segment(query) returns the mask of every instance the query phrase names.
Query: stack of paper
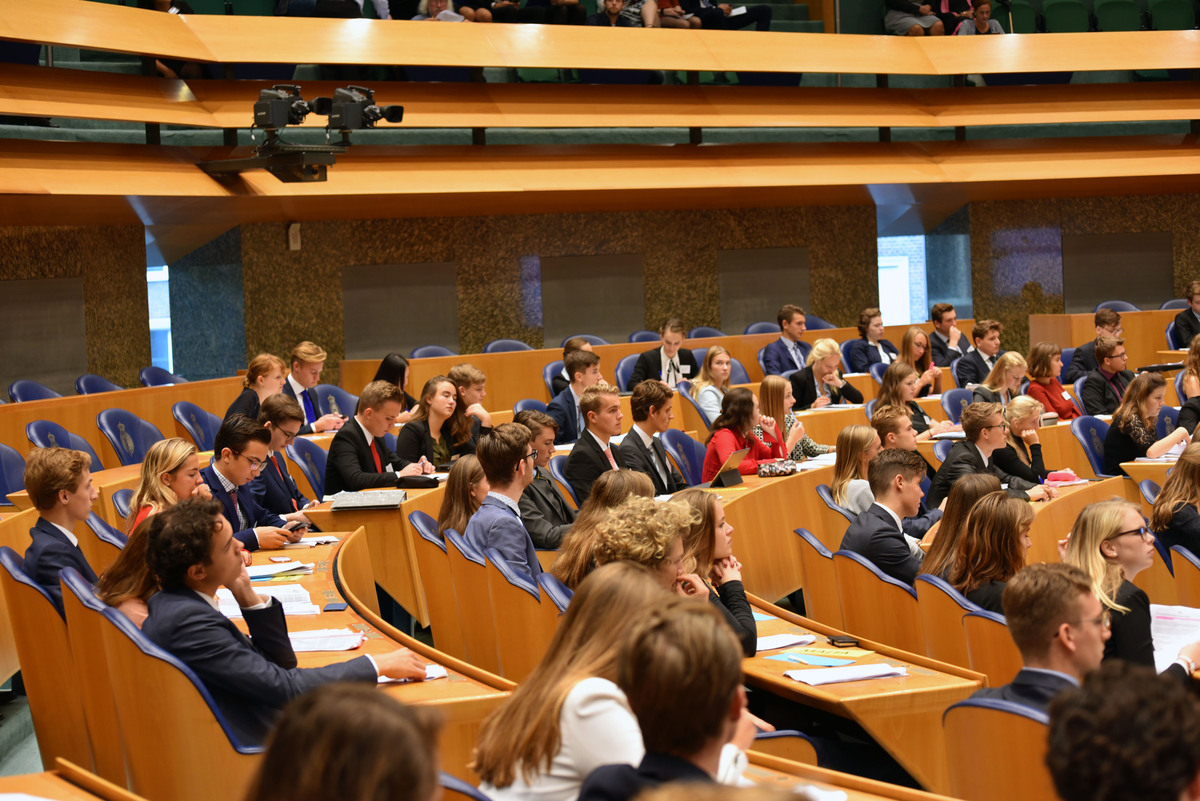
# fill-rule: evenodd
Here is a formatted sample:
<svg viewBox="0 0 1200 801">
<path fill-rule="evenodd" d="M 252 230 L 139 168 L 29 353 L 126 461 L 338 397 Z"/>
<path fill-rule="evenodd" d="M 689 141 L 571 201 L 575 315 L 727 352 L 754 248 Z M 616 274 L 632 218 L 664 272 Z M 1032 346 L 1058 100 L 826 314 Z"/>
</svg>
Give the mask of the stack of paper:
<svg viewBox="0 0 1200 801">
<path fill-rule="evenodd" d="M 1151 604 L 1152 627 L 1155 667 L 1160 673 L 1172 664 L 1182 647 L 1200 639 L 1200 609 L 1188 607 Z"/>
<path fill-rule="evenodd" d="M 757 650 L 760 652 L 801 645 L 810 645 L 816 641 L 816 636 L 798 633 L 788 633 L 759 637 L 757 641 Z"/>
<path fill-rule="evenodd" d="M 319 545 L 336 544 L 339 538 L 328 535 L 315 535 L 315 536 L 303 538 L 295 543 L 287 543 L 282 547 L 285 549 L 293 549 L 313 547 Z"/>
<path fill-rule="evenodd" d="M 278 563 L 272 563 L 260 565 L 252 565 L 246 568 L 249 576 L 252 580 L 260 580 L 280 576 L 307 575 L 312 574 L 315 565 L 311 563 L 302 563 L 293 561 Z"/>
<path fill-rule="evenodd" d="M 356 649 L 360 646 L 363 640 L 363 634 L 349 629 L 321 629 L 317 630 L 290 632 L 289 638 L 295 652 L 337 651 L 344 651 Z"/>
<path fill-rule="evenodd" d="M 789 678 L 813 686 L 835 683 L 850 682 L 878 678 L 907 676 L 907 669 L 902 666 L 894 666 L 884 663 L 878 664 L 854 665 L 842 667 L 818 668 L 802 670 L 785 671 L 784 675 Z"/>
<path fill-rule="evenodd" d="M 285 616 L 313 615 L 321 613 L 320 607 L 312 603 L 310 593 L 299 584 L 281 584 L 254 588 L 257 593 L 273 597 L 283 606 Z M 217 598 L 221 612 L 228 618 L 235 619 L 243 617 L 241 609 L 229 590 L 222 587 L 217 592 Z"/>
</svg>

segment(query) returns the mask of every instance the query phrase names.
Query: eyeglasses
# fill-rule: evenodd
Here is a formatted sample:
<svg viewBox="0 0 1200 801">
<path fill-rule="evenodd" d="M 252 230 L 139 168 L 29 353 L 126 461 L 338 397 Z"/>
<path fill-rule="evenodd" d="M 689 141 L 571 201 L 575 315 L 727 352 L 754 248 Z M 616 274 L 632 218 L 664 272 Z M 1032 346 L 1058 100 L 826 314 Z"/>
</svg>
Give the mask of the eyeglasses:
<svg viewBox="0 0 1200 801">
<path fill-rule="evenodd" d="M 1152 537 L 1152 532 L 1144 525 L 1139 528 L 1125 531 L 1118 532 L 1109 539 L 1114 539 L 1121 536 L 1135 534 L 1146 540 Z"/>
<path fill-rule="evenodd" d="M 285 442 L 289 443 L 293 442 L 298 435 L 299 432 L 291 432 L 281 428 L 277 428 L 278 431 L 285 436 Z"/>
<path fill-rule="evenodd" d="M 1105 610 L 1099 617 L 1095 618 L 1084 619 L 1073 621 L 1068 621 L 1068 625 L 1073 626 L 1077 626 L 1083 623 L 1091 623 L 1103 628 L 1107 629 L 1111 628 L 1112 616 L 1110 610 Z"/>
<path fill-rule="evenodd" d="M 1009 425 L 1006 421 L 999 424 L 986 426 L 982 427 L 983 430 L 991 429 L 996 428 L 1008 429 Z"/>
<path fill-rule="evenodd" d="M 1115 359 L 1127 359 L 1128 357 L 1127 352 L 1122 352 L 1118 353 L 1115 353 L 1110 356 L 1110 358 Z"/>
<path fill-rule="evenodd" d="M 247 456 L 240 452 L 234 450 L 234 455 L 237 457 L 245 458 L 250 465 L 253 471 L 257 472 L 262 470 L 265 464 L 264 460 L 260 460 Z"/>
</svg>

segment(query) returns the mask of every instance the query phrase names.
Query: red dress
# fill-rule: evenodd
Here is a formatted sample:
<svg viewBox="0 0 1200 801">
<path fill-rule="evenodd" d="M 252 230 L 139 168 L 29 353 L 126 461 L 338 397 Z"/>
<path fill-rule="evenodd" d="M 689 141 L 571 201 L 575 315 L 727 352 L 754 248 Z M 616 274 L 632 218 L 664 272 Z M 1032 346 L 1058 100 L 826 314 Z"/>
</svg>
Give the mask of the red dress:
<svg viewBox="0 0 1200 801">
<path fill-rule="evenodd" d="M 130 532 L 134 531 L 138 526 L 152 514 L 153 508 L 149 505 L 143 505 L 138 512 L 134 519 L 133 525 L 129 529 Z"/>
<path fill-rule="evenodd" d="M 712 480 L 730 455 L 736 451 L 749 447 L 750 450 L 739 466 L 739 472 L 748 475 L 756 473 L 759 461 L 786 457 L 783 444 L 768 435 L 766 443 L 752 435 L 748 440 L 734 430 L 725 428 L 716 430 L 708 444 L 702 471 L 702 479 L 707 482 Z"/>
<path fill-rule="evenodd" d="M 1082 414 L 1072 401 L 1064 396 L 1064 389 L 1058 378 L 1052 378 L 1048 384 L 1043 384 L 1037 381 L 1031 381 L 1026 394 L 1045 405 L 1046 411 L 1056 413 L 1061 421 L 1068 421 L 1078 417 Z"/>
</svg>

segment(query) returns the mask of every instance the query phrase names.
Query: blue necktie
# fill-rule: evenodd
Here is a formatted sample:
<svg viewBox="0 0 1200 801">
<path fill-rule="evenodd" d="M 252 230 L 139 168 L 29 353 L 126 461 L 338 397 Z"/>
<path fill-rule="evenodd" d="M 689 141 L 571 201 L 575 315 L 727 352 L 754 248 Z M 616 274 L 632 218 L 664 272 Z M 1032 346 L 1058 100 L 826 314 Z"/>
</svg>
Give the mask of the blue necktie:
<svg viewBox="0 0 1200 801">
<path fill-rule="evenodd" d="M 316 422 L 317 418 L 313 405 L 307 390 L 302 390 L 301 395 L 308 423 L 313 424 Z"/>
</svg>

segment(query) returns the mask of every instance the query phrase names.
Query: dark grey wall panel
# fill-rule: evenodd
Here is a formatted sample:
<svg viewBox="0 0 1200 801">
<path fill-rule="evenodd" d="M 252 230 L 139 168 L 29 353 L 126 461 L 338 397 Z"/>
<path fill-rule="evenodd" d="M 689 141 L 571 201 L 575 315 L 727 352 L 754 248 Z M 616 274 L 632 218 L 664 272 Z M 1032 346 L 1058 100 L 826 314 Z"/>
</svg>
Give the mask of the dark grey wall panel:
<svg viewBox="0 0 1200 801">
<path fill-rule="evenodd" d="M 819 314 L 819 310 L 812 309 L 810 290 L 809 253 L 808 247 L 735 250 L 717 252 L 717 261 L 720 295 L 720 329 L 730 335 L 741 334 L 749 323 L 760 321 L 774 321 L 781 306 L 789 302 Z"/>
<path fill-rule="evenodd" d="M 342 275 L 344 310 L 345 351 L 347 359 L 380 358 L 393 350 L 407 355 L 417 346 L 429 344 L 441 345 L 459 351 L 456 274 L 454 263 L 425 263 L 420 264 L 354 266 L 344 268 Z"/>
<path fill-rule="evenodd" d="M 557 348 L 565 338 L 577 334 L 594 334 L 614 343 L 626 341 L 631 332 L 644 328 L 645 315 L 642 258 L 638 253 L 590 256 L 544 257 L 540 259 L 540 279 L 545 348 Z M 601 365 L 605 375 L 611 377 L 613 366 Z"/>
<path fill-rule="evenodd" d="M 58 279 L 13 280 L 0 282 L 0 315 L 10 336 L 5 338 L 0 365 L 0 386 L 7 401 L 7 386 L 16 379 L 30 379 L 38 381 L 65 395 L 75 395 L 74 381 L 81 374 L 87 372 L 87 348 L 84 303 L 84 286 L 82 277 Z"/>
<path fill-rule="evenodd" d="M 1062 241 L 1063 287 L 1066 313 L 1091 313 L 1098 303 L 1108 300 L 1125 300 L 1143 309 L 1157 309 L 1163 300 L 1173 296 L 1174 268 L 1172 233 L 1167 232 L 1146 232 L 1084 235 L 1063 235 Z"/>
</svg>

